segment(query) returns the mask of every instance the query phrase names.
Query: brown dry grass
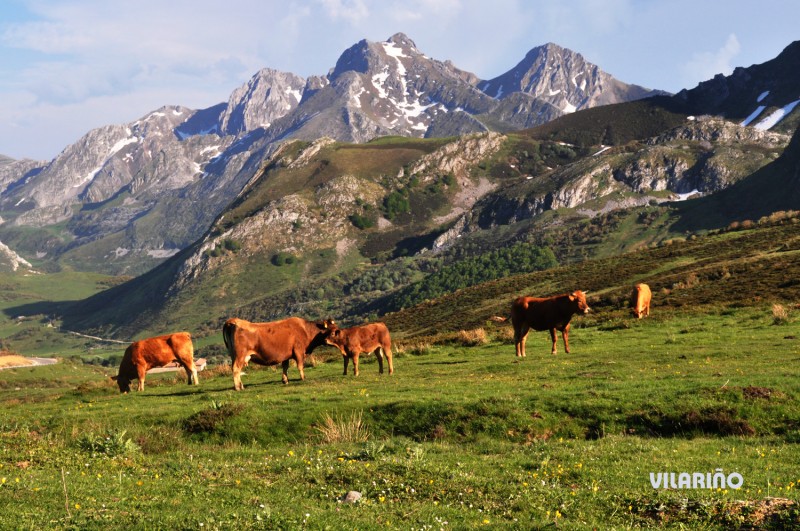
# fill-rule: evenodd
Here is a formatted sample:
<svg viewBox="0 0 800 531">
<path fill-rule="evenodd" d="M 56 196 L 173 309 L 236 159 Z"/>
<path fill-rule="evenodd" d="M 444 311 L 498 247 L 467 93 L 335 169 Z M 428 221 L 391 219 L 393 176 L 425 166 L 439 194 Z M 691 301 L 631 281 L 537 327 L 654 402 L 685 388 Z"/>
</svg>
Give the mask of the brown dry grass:
<svg viewBox="0 0 800 531">
<path fill-rule="evenodd" d="M 0 368 L 18 366 L 29 366 L 34 365 L 32 361 L 25 357 L 9 351 L 0 351 Z"/>
</svg>

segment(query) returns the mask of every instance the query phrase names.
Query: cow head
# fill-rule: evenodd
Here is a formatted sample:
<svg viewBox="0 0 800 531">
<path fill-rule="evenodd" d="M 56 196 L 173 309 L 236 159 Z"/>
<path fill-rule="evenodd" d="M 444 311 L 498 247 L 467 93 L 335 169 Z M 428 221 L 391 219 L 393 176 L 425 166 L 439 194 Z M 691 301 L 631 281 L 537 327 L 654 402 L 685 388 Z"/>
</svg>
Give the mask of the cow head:
<svg viewBox="0 0 800 531">
<path fill-rule="evenodd" d="M 325 340 L 326 344 L 333 346 L 339 346 L 343 344 L 343 340 L 342 339 L 344 335 L 342 330 L 338 328 L 334 328 L 326 337 Z"/>
<path fill-rule="evenodd" d="M 130 384 L 131 380 L 125 377 L 121 376 L 112 376 L 111 379 L 117 382 L 119 389 L 120 389 L 120 393 L 125 394 L 129 393 L 131 389 Z"/>
<path fill-rule="evenodd" d="M 581 290 L 577 290 L 569 295 L 571 302 L 575 303 L 578 313 L 588 314 L 590 312 L 590 308 L 586 300 L 585 292 L 579 291 Z"/>
</svg>

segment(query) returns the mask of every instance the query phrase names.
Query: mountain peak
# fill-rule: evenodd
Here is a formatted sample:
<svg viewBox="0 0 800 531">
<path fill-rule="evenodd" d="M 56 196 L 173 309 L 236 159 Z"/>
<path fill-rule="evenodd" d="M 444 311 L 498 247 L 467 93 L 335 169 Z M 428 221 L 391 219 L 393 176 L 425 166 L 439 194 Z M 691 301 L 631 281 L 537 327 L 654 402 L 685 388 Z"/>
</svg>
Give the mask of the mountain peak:
<svg viewBox="0 0 800 531">
<path fill-rule="evenodd" d="M 629 85 L 617 80 L 586 60 L 578 53 L 553 43 L 549 43 L 532 48 L 513 69 L 498 77 L 483 83 L 480 87 L 482 91 L 496 99 L 502 99 L 513 93 L 522 92 L 549 103 L 566 113 L 590 107 L 638 99 L 660 93 L 634 85 Z"/>
<path fill-rule="evenodd" d="M 402 48 L 410 48 L 415 50 L 417 49 L 416 45 L 413 40 L 412 40 L 402 32 L 398 32 L 391 36 L 386 42 L 388 43 L 392 43 L 401 47 Z"/>
</svg>

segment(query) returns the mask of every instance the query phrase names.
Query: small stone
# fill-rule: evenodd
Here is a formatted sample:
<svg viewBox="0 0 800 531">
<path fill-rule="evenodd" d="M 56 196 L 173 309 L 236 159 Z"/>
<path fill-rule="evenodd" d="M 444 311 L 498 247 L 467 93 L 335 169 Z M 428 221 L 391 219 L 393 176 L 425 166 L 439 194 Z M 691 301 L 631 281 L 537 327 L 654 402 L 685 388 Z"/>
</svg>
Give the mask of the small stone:
<svg viewBox="0 0 800 531">
<path fill-rule="evenodd" d="M 347 503 L 356 503 L 361 499 L 362 495 L 359 491 L 350 491 L 340 499 L 340 502 Z"/>
</svg>

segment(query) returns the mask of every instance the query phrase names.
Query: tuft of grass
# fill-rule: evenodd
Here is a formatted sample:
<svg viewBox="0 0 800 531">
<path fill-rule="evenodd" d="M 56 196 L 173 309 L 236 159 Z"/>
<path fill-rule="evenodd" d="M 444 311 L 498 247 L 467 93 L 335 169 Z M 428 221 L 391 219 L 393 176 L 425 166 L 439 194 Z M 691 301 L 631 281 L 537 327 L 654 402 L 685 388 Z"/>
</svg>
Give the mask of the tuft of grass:
<svg viewBox="0 0 800 531">
<path fill-rule="evenodd" d="M 772 307 L 773 324 L 778 325 L 783 325 L 788 324 L 789 320 L 789 311 L 784 305 L 776 303 Z"/>
<path fill-rule="evenodd" d="M 489 342 L 486 332 L 483 328 L 478 328 L 471 330 L 463 330 L 459 331 L 456 337 L 456 342 L 461 345 L 467 347 L 483 345 Z"/>
<path fill-rule="evenodd" d="M 368 427 L 363 423 L 363 414 L 360 412 L 353 412 L 350 417 L 338 416 L 332 416 L 328 413 L 323 414 L 322 423 L 315 428 L 321 435 L 323 442 L 328 443 L 364 443 L 369 440 L 370 434 Z"/>
<path fill-rule="evenodd" d="M 104 435 L 97 435 L 91 432 L 84 434 L 78 439 L 77 444 L 80 449 L 94 457 L 102 456 L 107 457 L 115 457 L 127 454 L 138 452 L 140 448 L 132 439 L 126 436 L 126 430 L 110 430 Z"/>
</svg>

